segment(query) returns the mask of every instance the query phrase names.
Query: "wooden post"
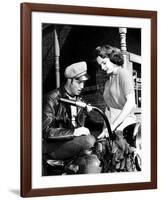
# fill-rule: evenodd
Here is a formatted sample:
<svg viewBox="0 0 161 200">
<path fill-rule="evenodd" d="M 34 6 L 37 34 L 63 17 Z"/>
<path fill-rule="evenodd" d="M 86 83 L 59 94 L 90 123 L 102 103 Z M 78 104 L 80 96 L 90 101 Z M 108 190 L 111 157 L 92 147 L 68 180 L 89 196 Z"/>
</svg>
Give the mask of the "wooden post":
<svg viewBox="0 0 161 200">
<path fill-rule="evenodd" d="M 127 51 L 126 36 L 127 32 L 127 28 L 125 28 L 121 27 L 120 29 L 119 27 L 120 39 L 121 51 L 122 51 L 124 59 L 124 63 L 123 67 L 124 67 L 130 71 L 131 71 L 132 74 L 132 64 L 129 60 L 129 55 Z"/>
<path fill-rule="evenodd" d="M 127 61 L 126 63 L 127 59 L 127 53 L 126 38 L 127 28 L 119 28 L 120 38 L 121 51 L 122 51 L 124 59 L 124 63 L 123 67 L 125 67 L 126 69 L 127 65 Z"/>
<path fill-rule="evenodd" d="M 121 43 L 121 49 L 124 54 L 127 50 L 126 39 L 127 28 L 119 28 L 119 31 L 121 40 L 120 45 Z"/>
<path fill-rule="evenodd" d="M 60 52 L 60 48 L 57 34 L 56 29 L 55 27 L 54 29 L 54 49 L 55 47 L 54 51 L 55 55 L 54 54 L 55 66 L 55 71 L 56 83 L 56 87 L 60 87 L 60 67 L 59 62 Z"/>
</svg>

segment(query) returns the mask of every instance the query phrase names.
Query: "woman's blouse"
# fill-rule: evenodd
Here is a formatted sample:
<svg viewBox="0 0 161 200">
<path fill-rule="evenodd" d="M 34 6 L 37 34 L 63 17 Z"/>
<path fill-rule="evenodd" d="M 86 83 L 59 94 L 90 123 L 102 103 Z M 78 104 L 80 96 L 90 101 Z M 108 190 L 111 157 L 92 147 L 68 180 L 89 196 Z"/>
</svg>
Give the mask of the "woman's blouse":
<svg viewBox="0 0 161 200">
<path fill-rule="evenodd" d="M 133 93 L 134 93 L 134 83 L 133 78 L 129 71 L 123 68 L 119 68 L 116 75 L 114 75 L 105 83 L 105 87 L 103 96 L 107 106 L 110 107 L 117 109 L 121 109 L 122 110 L 126 102 L 126 95 Z"/>
</svg>

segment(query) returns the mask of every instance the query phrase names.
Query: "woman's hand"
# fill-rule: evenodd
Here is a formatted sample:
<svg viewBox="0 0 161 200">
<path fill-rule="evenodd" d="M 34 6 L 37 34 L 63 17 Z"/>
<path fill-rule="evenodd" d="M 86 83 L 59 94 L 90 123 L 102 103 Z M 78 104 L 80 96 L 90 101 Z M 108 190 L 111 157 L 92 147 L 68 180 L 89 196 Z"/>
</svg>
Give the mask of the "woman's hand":
<svg viewBox="0 0 161 200">
<path fill-rule="evenodd" d="M 116 128 L 115 124 L 111 124 L 111 131 L 113 132 Z"/>
<path fill-rule="evenodd" d="M 109 133 L 107 129 L 108 128 L 104 128 L 102 132 L 98 137 L 98 139 L 106 138 L 109 137 Z M 116 127 L 114 124 L 111 124 L 111 130 L 112 132 L 115 131 Z"/>
<path fill-rule="evenodd" d="M 109 134 L 107 128 L 105 128 L 105 130 L 104 128 L 102 132 L 98 137 L 98 139 L 103 139 L 101 138 L 109 137 Z"/>
</svg>

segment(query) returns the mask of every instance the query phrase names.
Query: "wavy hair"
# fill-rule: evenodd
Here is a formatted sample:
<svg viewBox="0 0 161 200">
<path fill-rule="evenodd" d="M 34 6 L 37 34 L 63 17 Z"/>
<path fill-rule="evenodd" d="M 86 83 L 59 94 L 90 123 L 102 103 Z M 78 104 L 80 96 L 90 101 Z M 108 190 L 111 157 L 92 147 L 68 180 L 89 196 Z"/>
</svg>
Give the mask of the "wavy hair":
<svg viewBox="0 0 161 200">
<path fill-rule="evenodd" d="M 124 62 L 123 55 L 120 50 L 116 48 L 109 45 L 104 45 L 96 47 L 96 49 L 94 51 L 94 55 L 95 57 L 100 56 L 102 58 L 109 58 L 111 62 L 119 66 L 122 66 Z"/>
</svg>

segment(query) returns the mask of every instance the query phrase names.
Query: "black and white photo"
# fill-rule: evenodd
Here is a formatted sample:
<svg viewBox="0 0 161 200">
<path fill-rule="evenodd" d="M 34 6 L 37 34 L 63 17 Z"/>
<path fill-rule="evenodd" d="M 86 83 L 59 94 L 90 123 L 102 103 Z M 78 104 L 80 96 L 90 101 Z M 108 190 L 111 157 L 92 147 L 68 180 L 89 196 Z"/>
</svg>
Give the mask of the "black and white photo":
<svg viewBox="0 0 161 200">
<path fill-rule="evenodd" d="M 83 26 L 74 25 L 42 24 L 42 46 L 43 98 L 42 116 L 43 116 L 42 135 L 43 139 L 42 148 L 42 159 L 43 175 L 56 175 L 94 173 L 100 173 L 141 171 L 141 73 L 141 28 Z M 83 111 L 86 119 L 81 124 L 80 113 Z"/>
<path fill-rule="evenodd" d="M 25 197 L 34 196 L 75 194 L 99 192 L 124 191 L 157 188 L 157 105 L 156 101 L 157 91 L 156 85 L 157 81 L 157 22 L 157 13 L 153 11 L 120 9 L 86 7 L 44 4 L 22 3 L 21 8 L 21 196 Z"/>
</svg>

